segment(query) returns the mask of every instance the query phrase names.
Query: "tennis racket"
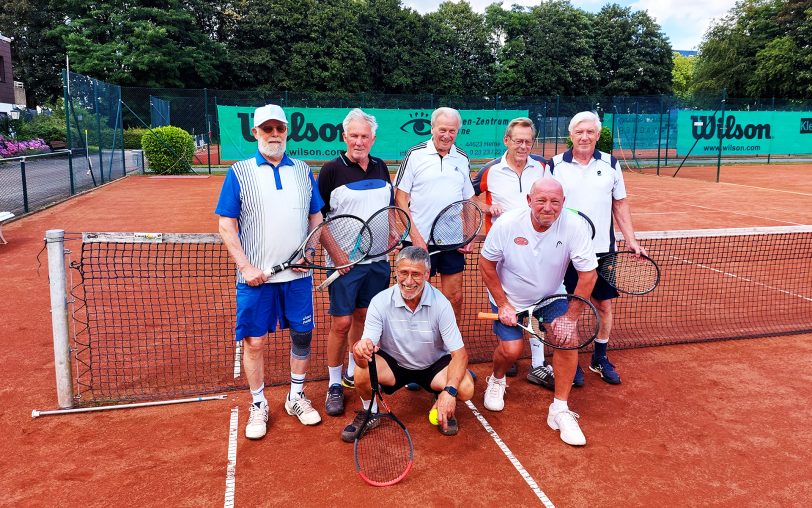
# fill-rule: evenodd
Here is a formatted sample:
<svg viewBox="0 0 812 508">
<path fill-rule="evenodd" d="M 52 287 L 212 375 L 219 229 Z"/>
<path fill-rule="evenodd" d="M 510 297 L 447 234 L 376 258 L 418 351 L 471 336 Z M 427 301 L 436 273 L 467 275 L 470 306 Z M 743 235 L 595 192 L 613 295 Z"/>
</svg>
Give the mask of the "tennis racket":
<svg viewBox="0 0 812 508">
<path fill-rule="evenodd" d="M 638 255 L 631 251 L 617 251 L 597 255 L 598 263 L 598 275 L 612 287 L 622 293 L 636 295 L 643 295 L 652 291 L 659 285 L 660 275 L 659 267 L 651 258 L 642 254 Z M 593 240 L 595 236 L 595 227 L 590 218 L 582 212 L 571 208 L 566 208 L 569 212 L 576 213 L 587 222 L 591 230 Z"/>
<path fill-rule="evenodd" d="M 370 378 L 373 394 L 365 420 L 354 442 L 354 455 L 357 472 L 364 481 L 373 486 L 388 486 L 399 482 L 407 475 L 413 464 L 413 444 L 409 433 L 405 426 L 391 411 L 382 398 L 375 361 L 374 352 L 369 363 Z M 384 412 L 372 413 L 373 403 L 376 396 Z"/>
<path fill-rule="evenodd" d="M 440 211 L 432 225 L 427 246 L 437 248 L 431 255 L 438 252 L 454 250 L 468 245 L 478 235 L 483 223 L 483 214 L 480 208 L 471 200 L 461 200 L 450 204 Z"/>
<path fill-rule="evenodd" d="M 410 230 L 411 222 L 408 215 L 403 209 L 393 206 L 387 206 L 374 213 L 366 222 L 372 236 L 370 249 L 364 259 L 372 259 L 387 254 L 402 244 Z M 336 271 L 317 287 L 317 291 L 323 291 L 341 275 L 339 271 Z"/>
<path fill-rule="evenodd" d="M 652 259 L 645 255 L 637 254 L 632 251 L 619 251 L 598 255 L 598 266 L 597 271 L 600 277 L 619 292 L 634 295 L 643 295 L 652 291 L 659 285 L 660 277 L 660 271 L 658 265 Z"/>
<path fill-rule="evenodd" d="M 583 348 L 589 344 L 597 337 L 600 320 L 596 309 L 589 301 L 576 295 L 568 294 L 556 294 L 544 298 L 533 305 L 517 312 L 518 325 L 540 340 L 545 344 L 557 349 L 573 350 Z M 478 319 L 498 320 L 498 314 L 479 312 Z M 522 323 L 527 320 L 527 324 Z"/>
<path fill-rule="evenodd" d="M 322 223 L 311 231 L 294 253 L 284 262 L 263 272 L 268 277 L 290 268 L 317 269 L 331 269 L 347 267 L 357 263 L 364 259 L 371 246 L 371 233 L 365 222 L 359 218 L 351 215 L 338 215 Z M 320 259 L 317 257 L 319 244 L 328 254 Z"/>
</svg>

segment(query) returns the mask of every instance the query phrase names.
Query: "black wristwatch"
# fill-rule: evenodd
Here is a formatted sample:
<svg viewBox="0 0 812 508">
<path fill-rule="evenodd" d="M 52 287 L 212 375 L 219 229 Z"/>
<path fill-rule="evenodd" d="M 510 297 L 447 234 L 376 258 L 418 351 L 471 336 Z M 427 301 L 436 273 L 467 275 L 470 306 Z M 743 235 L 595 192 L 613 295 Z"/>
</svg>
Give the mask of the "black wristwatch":
<svg viewBox="0 0 812 508">
<path fill-rule="evenodd" d="M 458 391 L 454 386 L 448 385 L 449 386 L 445 386 L 443 390 L 448 393 L 453 397 L 457 397 Z"/>
</svg>

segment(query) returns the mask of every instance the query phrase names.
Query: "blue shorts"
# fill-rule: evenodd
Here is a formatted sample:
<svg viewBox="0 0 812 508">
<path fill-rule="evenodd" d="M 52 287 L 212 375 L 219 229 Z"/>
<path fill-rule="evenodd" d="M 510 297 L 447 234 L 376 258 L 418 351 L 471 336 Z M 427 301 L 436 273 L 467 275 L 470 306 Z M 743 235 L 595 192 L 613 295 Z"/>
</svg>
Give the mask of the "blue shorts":
<svg viewBox="0 0 812 508">
<path fill-rule="evenodd" d="M 328 288 L 330 300 L 329 313 L 333 316 L 351 316 L 356 308 L 368 308 L 372 298 L 380 292 L 389 287 L 391 271 L 388 259 L 371 263 L 354 265 L 345 275 L 338 277 Z"/>
<path fill-rule="evenodd" d="M 591 295 L 595 300 L 602 301 L 617 298 L 619 293 L 601 277 L 597 275 L 597 279 Z M 578 281 L 578 272 L 570 262 L 564 278 L 564 284 L 568 293 L 573 294 L 573 293 Z"/>
<path fill-rule="evenodd" d="M 435 246 L 429 246 L 428 250 L 430 253 L 435 252 L 439 253 L 430 256 L 431 264 L 431 268 L 430 277 L 438 274 L 436 273 L 450 275 L 460 273 L 464 271 L 466 261 L 465 255 L 457 251 L 456 249 L 448 251 L 441 251 Z M 403 242 L 403 247 L 411 246 L 412 242 Z"/>
<path fill-rule="evenodd" d="M 509 327 L 497 320 L 493 325 L 493 331 L 501 341 L 513 341 L 522 339 L 523 335 L 523 329 L 518 326 Z M 560 299 L 551 304 L 552 307 L 546 305 L 545 312 L 547 319 L 554 319 L 567 311 L 568 307 L 565 299 Z M 491 307 L 494 313 L 498 313 L 498 308 L 491 302 Z M 524 324 L 527 318 L 520 318 L 520 322 Z"/>
<path fill-rule="evenodd" d="M 500 320 L 495 320 L 493 323 L 493 332 L 501 341 L 510 341 L 521 340 L 523 337 L 523 329 L 518 326 L 510 326 L 504 325 Z M 494 313 L 498 313 L 498 307 L 491 303 L 490 304 L 491 308 Z"/>
<path fill-rule="evenodd" d="M 282 329 L 289 328 L 298 332 L 308 332 L 314 328 L 314 318 L 312 292 L 312 277 L 305 277 L 286 282 L 267 283 L 254 287 L 241 283 L 237 284 L 236 305 L 237 310 L 236 329 L 236 340 L 240 341 L 247 337 L 263 337 L 276 331 L 277 322 Z"/>
</svg>

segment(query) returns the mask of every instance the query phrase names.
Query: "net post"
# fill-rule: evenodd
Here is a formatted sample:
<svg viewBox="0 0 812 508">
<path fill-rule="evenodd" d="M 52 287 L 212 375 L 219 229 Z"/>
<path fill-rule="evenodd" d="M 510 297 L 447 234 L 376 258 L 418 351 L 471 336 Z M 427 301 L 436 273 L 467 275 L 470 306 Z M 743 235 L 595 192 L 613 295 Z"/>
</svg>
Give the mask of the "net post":
<svg viewBox="0 0 812 508">
<path fill-rule="evenodd" d="M 54 358 L 58 404 L 60 408 L 72 408 L 74 403 L 71 373 L 68 311 L 67 302 L 67 290 L 65 264 L 64 230 L 47 230 L 45 239 L 47 246 L 53 341 L 54 347 Z"/>
</svg>

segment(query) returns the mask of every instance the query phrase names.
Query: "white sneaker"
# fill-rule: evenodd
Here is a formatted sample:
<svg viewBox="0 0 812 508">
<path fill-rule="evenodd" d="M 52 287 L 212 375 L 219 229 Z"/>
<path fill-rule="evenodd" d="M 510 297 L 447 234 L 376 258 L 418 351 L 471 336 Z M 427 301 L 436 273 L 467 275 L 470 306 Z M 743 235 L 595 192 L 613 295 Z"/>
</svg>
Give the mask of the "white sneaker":
<svg viewBox="0 0 812 508">
<path fill-rule="evenodd" d="M 557 413 L 548 412 L 548 416 L 547 420 L 548 426 L 554 430 L 559 430 L 561 440 L 570 445 L 575 446 L 582 446 L 586 444 L 586 439 L 580 428 L 577 420 L 580 416 L 576 413 L 569 410 L 565 410 Z"/>
<path fill-rule="evenodd" d="M 248 420 L 245 430 L 245 436 L 249 439 L 259 439 L 265 436 L 267 428 L 267 424 L 269 413 L 268 404 L 264 401 L 260 407 L 252 403 L 250 404 Z"/>
<path fill-rule="evenodd" d="M 297 416 L 300 422 L 305 425 L 315 425 L 321 422 L 321 418 L 317 411 L 313 408 L 310 400 L 305 397 L 303 393 L 300 393 L 298 397 L 293 399 L 287 399 L 285 403 L 285 408 L 287 413 L 292 416 Z"/>
<path fill-rule="evenodd" d="M 496 379 L 492 376 L 487 376 L 487 387 L 484 396 L 484 404 L 485 408 L 491 411 L 502 411 L 504 408 L 504 396 L 507 385 L 505 378 L 500 380 Z"/>
</svg>

